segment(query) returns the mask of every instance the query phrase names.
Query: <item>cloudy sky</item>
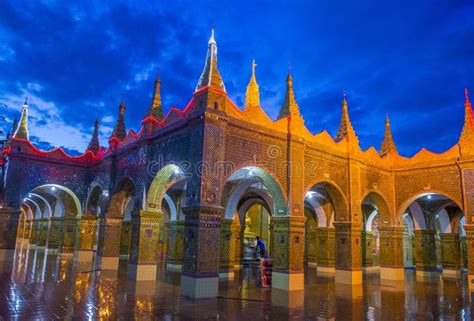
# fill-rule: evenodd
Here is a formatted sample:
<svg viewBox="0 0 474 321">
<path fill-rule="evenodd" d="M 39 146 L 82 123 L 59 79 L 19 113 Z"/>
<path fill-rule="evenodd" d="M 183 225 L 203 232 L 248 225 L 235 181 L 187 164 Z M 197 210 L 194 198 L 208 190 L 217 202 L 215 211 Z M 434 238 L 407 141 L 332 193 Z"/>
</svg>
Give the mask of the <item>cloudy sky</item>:
<svg viewBox="0 0 474 321">
<path fill-rule="evenodd" d="M 471 87 L 474 95 L 474 3 L 470 1 L 447 0 L 435 1 L 360 1 L 238 1 L 181 2 L 175 1 L 119 2 L 103 5 L 105 1 L 73 3 L 69 1 L 0 1 L 0 114 L 6 118 L 0 124 L 6 133 L 14 118 L 19 116 L 25 96 L 30 98 L 30 139 L 38 146 L 45 149 L 60 146 L 73 153 L 83 152 L 90 138 L 95 117 L 101 120 L 101 142 L 105 147 L 113 127 L 122 95 L 126 101 L 126 127 L 139 131 L 140 122 L 150 103 L 158 66 L 161 74 L 163 100 L 166 110 L 173 106 L 184 108 L 191 96 L 203 67 L 211 26 L 215 26 L 219 53 L 219 67 L 229 95 L 238 106 L 242 107 L 253 58 L 257 60 L 257 77 L 260 87 L 263 107 L 274 119 L 283 100 L 287 67 L 291 63 L 297 100 L 308 127 L 314 134 L 325 129 L 334 136 L 339 122 L 342 91 L 347 91 L 351 119 L 364 149 L 374 145 L 378 149 L 383 138 L 385 113 L 389 112 L 395 141 L 401 154 L 411 156 L 423 147 L 440 153 L 455 144 L 462 127 L 463 118 L 464 88 Z"/>
</svg>

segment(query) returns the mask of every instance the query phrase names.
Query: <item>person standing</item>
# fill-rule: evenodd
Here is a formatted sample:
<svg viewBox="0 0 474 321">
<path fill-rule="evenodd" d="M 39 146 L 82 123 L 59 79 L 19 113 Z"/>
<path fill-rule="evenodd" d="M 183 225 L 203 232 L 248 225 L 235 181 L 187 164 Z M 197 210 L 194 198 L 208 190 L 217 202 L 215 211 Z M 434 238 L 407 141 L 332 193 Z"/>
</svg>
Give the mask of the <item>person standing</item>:
<svg viewBox="0 0 474 321">
<path fill-rule="evenodd" d="M 262 241 L 258 235 L 256 238 L 257 239 L 257 243 L 256 247 L 260 254 L 260 258 L 265 258 L 265 245 L 263 241 L 263 239 Z"/>
</svg>

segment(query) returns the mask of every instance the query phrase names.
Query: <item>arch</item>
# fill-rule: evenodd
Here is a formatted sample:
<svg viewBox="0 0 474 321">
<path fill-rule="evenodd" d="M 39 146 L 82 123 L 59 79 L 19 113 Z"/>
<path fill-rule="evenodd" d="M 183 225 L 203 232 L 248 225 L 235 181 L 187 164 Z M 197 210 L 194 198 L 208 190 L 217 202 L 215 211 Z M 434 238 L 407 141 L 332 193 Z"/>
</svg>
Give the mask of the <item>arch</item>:
<svg viewBox="0 0 474 321">
<path fill-rule="evenodd" d="M 409 207 L 410 212 L 414 227 L 415 230 L 424 230 L 427 228 L 424 214 L 423 213 L 421 206 L 415 200 Z"/>
<path fill-rule="evenodd" d="M 248 189 L 257 184 L 262 184 L 266 189 L 272 200 L 271 204 L 267 204 L 272 207 L 269 215 L 277 215 L 281 216 L 287 214 L 285 198 L 281 188 L 281 184 L 277 181 L 275 177 L 265 170 L 259 167 L 253 166 L 247 166 L 239 169 L 230 175 L 227 180 L 223 190 L 231 190 L 230 197 L 226 198 L 229 194 L 223 193 L 221 204 L 225 209 L 225 213 L 224 217 L 228 219 L 232 219 L 237 209 L 238 203 L 247 191 Z M 237 185 L 233 184 L 237 181 Z"/>
<path fill-rule="evenodd" d="M 398 208 L 396 217 L 398 218 L 402 218 L 405 213 L 410 205 L 412 203 L 418 199 L 425 196 L 432 195 L 436 195 L 436 194 L 444 197 L 450 200 L 456 205 L 464 212 L 464 211 L 463 207 L 459 204 L 463 204 L 460 201 L 446 193 L 436 190 L 431 190 L 427 191 L 420 191 L 416 193 L 401 203 L 401 204 Z"/>
<path fill-rule="evenodd" d="M 316 181 L 311 187 L 306 190 L 305 197 L 314 192 L 320 195 L 324 198 L 328 200 L 332 205 L 334 210 L 333 216 L 334 216 L 332 220 L 341 221 L 348 221 L 350 220 L 348 203 L 346 198 L 340 187 L 334 183 L 329 181 Z"/>
<path fill-rule="evenodd" d="M 32 199 L 27 197 L 24 200 L 25 207 L 26 205 L 32 213 L 34 213 L 34 216 L 36 219 L 44 217 L 40 207 L 37 202 L 36 202 Z M 27 204 L 30 203 L 35 207 L 35 210 L 33 211 L 32 207 L 29 205 Z"/>
<path fill-rule="evenodd" d="M 369 215 L 365 224 L 365 230 L 369 232 L 372 232 L 372 224 L 374 219 L 378 213 L 377 209 L 376 211 L 375 209 L 374 211 L 372 211 L 370 215 Z"/>
<path fill-rule="evenodd" d="M 436 214 L 436 216 L 438 220 L 440 228 L 440 233 L 451 233 L 452 229 L 451 228 L 451 224 L 449 216 L 445 208 L 443 206 Z"/>
<path fill-rule="evenodd" d="M 126 206 L 130 201 L 135 206 L 135 197 L 136 189 L 135 184 L 130 177 L 127 176 L 122 178 L 116 186 L 112 195 L 109 200 L 107 210 L 105 214 L 106 216 L 111 217 L 123 218 L 125 213 Z M 132 200 L 128 200 L 131 196 Z"/>
<path fill-rule="evenodd" d="M 49 202 L 46 198 L 39 194 L 33 193 L 34 192 L 27 194 L 32 198 L 37 198 L 42 201 L 45 205 L 44 208 L 45 208 L 44 212 L 48 211 L 47 212 L 47 216 L 50 217 L 52 214 L 53 213 Z M 43 215 L 44 217 L 44 214 Z"/>
<path fill-rule="evenodd" d="M 168 189 L 173 185 L 181 181 L 185 180 L 185 175 L 178 165 L 174 164 L 168 164 L 159 170 L 155 176 L 150 186 L 147 196 L 144 210 L 155 212 L 162 212 L 162 202 L 165 195 Z"/>
<path fill-rule="evenodd" d="M 32 190 L 28 195 L 34 195 L 45 203 L 45 205 L 48 210 L 50 216 L 56 216 L 55 214 L 62 213 L 67 214 L 69 213 L 75 217 L 79 217 L 81 215 L 82 211 L 81 205 L 79 200 L 75 193 L 67 187 L 57 184 L 45 184 L 37 187 Z M 55 213 L 53 210 L 52 202 L 47 200 L 47 195 L 54 197 L 61 207 L 59 212 Z M 67 199 L 68 209 L 70 209 L 70 212 L 65 213 L 66 207 L 64 200 Z"/>
<path fill-rule="evenodd" d="M 329 227 L 327 221 L 327 216 L 319 201 L 318 201 L 316 197 L 312 196 L 313 197 L 309 197 L 305 198 L 305 200 L 312 208 L 317 218 L 317 221 L 318 227 Z"/>
<path fill-rule="evenodd" d="M 106 197 L 105 191 L 101 185 L 97 184 L 95 184 L 90 190 L 86 201 L 85 212 L 84 214 L 86 215 L 99 217 L 101 213 L 103 202 L 103 198 Z"/>
<path fill-rule="evenodd" d="M 380 215 L 380 223 L 385 224 L 390 224 L 392 215 L 389 207 L 386 198 L 379 193 L 379 192 L 370 190 L 372 191 L 368 191 L 362 199 L 362 204 L 369 202 L 376 210 Z"/>
<path fill-rule="evenodd" d="M 166 192 L 163 197 L 164 201 L 167 203 L 169 210 L 169 220 L 171 221 L 175 221 L 178 219 L 178 215 L 176 206 L 171 198 Z"/>
<path fill-rule="evenodd" d="M 244 219 L 245 215 L 248 211 L 253 205 L 258 204 L 262 205 L 270 214 L 271 212 L 271 207 L 268 205 L 266 200 L 259 198 L 249 198 L 243 203 L 242 203 L 237 212 L 241 225 L 245 225 Z"/>
</svg>

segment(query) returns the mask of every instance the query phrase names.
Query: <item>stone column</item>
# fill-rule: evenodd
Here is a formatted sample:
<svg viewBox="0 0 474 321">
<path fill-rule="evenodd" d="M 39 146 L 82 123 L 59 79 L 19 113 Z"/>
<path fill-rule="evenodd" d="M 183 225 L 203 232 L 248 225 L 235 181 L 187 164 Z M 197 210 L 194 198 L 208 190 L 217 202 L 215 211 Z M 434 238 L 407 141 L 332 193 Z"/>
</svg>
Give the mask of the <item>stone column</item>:
<svg viewBox="0 0 474 321">
<path fill-rule="evenodd" d="M 74 251 L 74 260 L 81 262 L 93 262 L 93 254 L 94 240 L 96 232 L 96 228 L 97 218 L 93 216 L 82 216 L 78 222 L 76 233 L 76 239 Z"/>
<path fill-rule="evenodd" d="M 157 257 L 160 261 L 162 261 L 167 260 L 169 244 L 169 234 L 168 236 L 169 228 L 169 221 L 168 221 L 164 223 L 163 222 L 163 226 L 160 226 L 160 234 L 158 238 Z"/>
<path fill-rule="evenodd" d="M 318 227 L 317 232 L 317 244 L 318 242 L 317 251 L 317 274 L 330 274 L 335 272 L 335 228 Z"/>
<path fill-rule="evenodd" d="M 468 279 L 468 286 L 470 290 L 474 289 L 474 225 L 466 224 L 464 226 L 466 233 L 466 245 L 467 257 Z"/>
<path fill-rule="evenodd" d="M 119 259 L 120 242 L 122 222 L 122 218 L 111 217 L 109 218 L 105 218 L 101 220 L 99 228 L 100 228 L 99 237 L 98 253 L 101 259 L 101 269 L 118 269 Z"/>
<path fill-rule="evenodd" d="M 361 232 L 362 240 L 362 266 L 365 270 L 369 270 L 374 267 L 373 266 L 373 251 L 376 246 L 374 237 L 373 232 L 369 231 L 363 231 Z"/>
<path fill-rule="evenodd" d="M 64 219 L 61 217 L 50 217 L 49 220 L 49 229 L 47 245 L 48 253 L 57 253 L 58 250 L 62 241 L 63 233 L 63 229 Z"/>
<path fill-rule="evenodd" d="M 34 245 L 36 246 L 38 242 L 39 236 L 40 227 L 40 223 L 38 219 L 33 219 L 31 222 L 31 229 L 30 240 L 30 244 Z"/>
<path fill-rule="evenodd" d="M 130 249 L 130 256 L 128 270 L 128 278 L 139 281 L 148 280 L 156 280 L 157 264 L 157 247 L 159 234 L 160 222 L 163 214 L 159 212 L 142 211 L 133 216 Z"/>
<path fill-rule="evenodd" d="M 25 220 L 24 220 L 21 218 L 20 217 L 18 221 L 17 234 L 17 239 L 22 239 L 24 238 L 25 230 Z"/>
<path fill-rule="evenodd" d="M 119 252 L 121 257 L 129 258 L 132 233 L 133 222 L 131 221 L 123 221 L 122 224 L 120 240 L 120 250 Z"/>
<path fill-rule="evenodd" d="M 305 238 L 305 243 L 306 263 L 310 266 L 317 266 L 317 262 L 318 246 L 319 242 L 318 241 L 318 237 L 317 233 L 318 229 L 315 227 L 310 226 L 306 223 Z"/>
<path fill-rule="evenodd" d="M 435 275 L 437 266 L 436 251 L 435 237 L 436 231 L 432 230 L 415 230 L 415 238 L 414 238 L 416 257 L 416 275 L 422 277 L 427 276 L 427 277 Z"/>
<path fill-rule="evenodd" d="M 167 259 L 167 270 L 172 271 L 182 271 L 183 254 L 184 240 L 184 235 L 185 221 L 169 221 L 169 234 L 168 232 L 169 239 L 169 243 Z"/>
<path fill-rule="evenodd" d="M 64 221 L 63 236 L 61 244 L 61 252 L 64 254 L 73 254 L 75 246 L 78 227 L 79 222 L 77 218 L 65 218 Z"/>
<path fill-rule="evenodd" d="M 243 256 L 242 258 L 243 252 L 243 245 L 244 233 L 245 227 L 240 227 L 240 223 L 239 222 L 239 227 L 237 231 L 236 232 L 235 242 L 234 251 L 235 251 L 234 256 L 234 270 L 239 270 L 242 268 L 243 264 Z"/>
<path fill-rule="evenodd" d="M 219 270 L 219 277 L 222 279 L 233 280 L 234 278 L 235 253 L 236 239 L 239 233 L 240 227 L 235 225 L 233 219 L 223 219 L 221 222 L 220 249 L 220 253 L 219 257 L 220 261 Z"/>
<path fill-rule="evenodd" d="M 185 296 L 197 299 L 200 298 L 213 298 L 217 296 L 218 289 L 219 256 L 220 228 L 221 218 L 224 212 L 224 208 L 213 206 L 197 206 L 193 207 L 182 208 L 185 215 L 185 232 L 184 247 L 183 270 L 181 281 L 181 294 Z"/>
<path fill-rule="evenodd" d="M 3 209 L 0 209 L 0 261 L 12 261 L 14 258 L 14 253 L 15 249 L 18 226 L 20 211 L 15 211 Z"/>
<path fill-rule="evenodd" d="M 460 276 L 461 266 L 461 261 L 460 242 L 458 234 L 450 233 L 440 233 L 441 245 L 441 251 L 442 261 L 443 275 L 447 277 L 456 277 Z"/>
<path fill-rule="evenodd" d="M 380 235 L 380 276 L 381 280 L 396 281 L 404 280 L 404 271 L 403 248 L 403 227 L 393 226 L 379 226 L 378 228 Z"/>
<path fill-rule="evenodd" d="M 39 219 L 38 220 L 39 228 L 39 232 L 37 246 L 41 248 L 45 248 L 48 238 L 48 230 L 49 222 L 48 218 L 41 218 Z"/>
<path fill-rule="evenodd" d="M 25 239 L 30 240 L 31 236 L 32 222 L 34 221 L 30 220 L 26 220 L 28 221 L 25 221 L 25 231 L 23 237 Z"/>
<path fill-rule="evenodd" d="M 360 223 L 346 222 L 333 222 L 336 230 L 336 240 L 335 244 L 336 252 L 336 271 L 335 280 L 337 283 L 350 284 L 354 285 L 362 283 L 362 243 L 361 236 L 362 226 Z"/>
<path fill-rule="evenodd" d="M 304 249 L 305 243 L 304 236 L 305 222 L 306 218 L 303 216 L 274 216 L 271 218 L 273 229 L 273 261 L 272 284 L 272 288 L 288 291 L 304 290 Z"/>
</svg>

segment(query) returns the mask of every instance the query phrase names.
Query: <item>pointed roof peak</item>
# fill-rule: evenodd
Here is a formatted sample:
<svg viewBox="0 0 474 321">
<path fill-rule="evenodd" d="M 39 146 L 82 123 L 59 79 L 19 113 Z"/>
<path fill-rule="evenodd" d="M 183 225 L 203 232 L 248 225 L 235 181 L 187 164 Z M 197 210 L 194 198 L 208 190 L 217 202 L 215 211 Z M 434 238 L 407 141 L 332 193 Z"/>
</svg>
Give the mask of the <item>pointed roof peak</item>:
<svg viewBox="0 0 474 321">
<path fill-rule="evenodd" d="M 119 115 L 116 122 L 112 135 L 112 137 L 114 136 L 118 138 L 119 140 L 123 140 L 125 138 L 126 134 L 125 120 L 124 119 L 125 105 L 123 96 L 122 94 L 122 99 L 119 108 Z"/>
<path fill-rule="evenodd" d="M 97 154 L 98 150 L 100 149 L 100 145 L 98 137 L 99 137 L 99 118 L 97 117 L 94 124 L 94 129 L 93 134 L 89 143 L 88 148 L 87 146 L 87 151 L 90 151 L 94 153 L 92 154 Z"/>
<path fill-rule="evenodd" d="M 208 49 L 204 69 L 199 79 L 198 83 L 196 87 L 196 91 L 203 88 L 210 86 L 220 89 L 225 91 L 225 86 L 222 79 L 217 66 L 217 44 L 215 40 L 214 29 L 212 29 L 210 38 L 208 44 Z"/>
<path fill-rule="evenodd" d="M 463 128 L 459 139 L 459 143 L 466 149 L 468 145 L 470 146 L 474 140 L 474 117 L 472 107 L 469 98 L 468 94 L 468 90 L 469 89 L 465 88 L 465 98 L 464 111 L 465 115 Z"/>
<path fill-rule="evenodd" d="M 390 125 L 390 121 L 388 116 L 388 112 L 386 113 L 385 126 L 385 130 L 384 139 L 381 146 L 380 153 L 379 153 L 381 157 L 383 157 L 388 156 L 388 155 L 393 153 L 397 154 L 398 152 L 395 144 L 393 138 Z"/>
<path fill-rule="evenodd" d="M 465 88 L 465 104 L 470 104 L 469 96 L 468 92 L 468 88 Z"/>
<path fill-rule="evenodd" d="M 29 108 L 27 102 L 27 97 L 22 107 L 22 111 L 20 121 L 15 130 L 13 136 L 15 138 L 29 140 L 28 119 L 28 112 Z"/>
<path fill-rule="evenodd" d="M 159 70 L 155 81 L 155 88 L 153 96 L 152 104 L 151 104 L 146 116 L 149 117 L 153 117 L 158 120 L 162 120 L 164 118 L 162 106 L 161 95 L 161 80 L 159 74 Z"/>
<path fill-rule="evenodd" d="M 297 103 L 294 94 L 293 81 L 292 76 L 290 71 L 292 67 L 289 67 L 288 73 L 286 81 L 286 93 L 284 102 L 281 108 L 280 109 L 278 119 L 284 118 L 290 116 L 297 116 L 301 117 L 298 104 Z"/>
<path fill-rule="evenodd" d="M 244 109 L 247 109 L 251 107 L 255 107 L 260 106 L 259 88 L 258 84 L 256 80 L 255 71 L 257 65 L 255 62 L 255 58 L 252 62 L 252 71 L 250 80 L 247 87 L 246 93 L 245 104 Z"/>
<path fill-rule="evenodd" d="M 336 134 L 335 141 L 338 142 L 344 139 L 349 140 L 358 144 L 358 138 L 352 126 L 349 116 L 347 99 L 346 98 L 347 94 L 344 90 L 343 92 L 342 107 L 341 119 L 340 124 L 337 135 Z"/>
</svg>

